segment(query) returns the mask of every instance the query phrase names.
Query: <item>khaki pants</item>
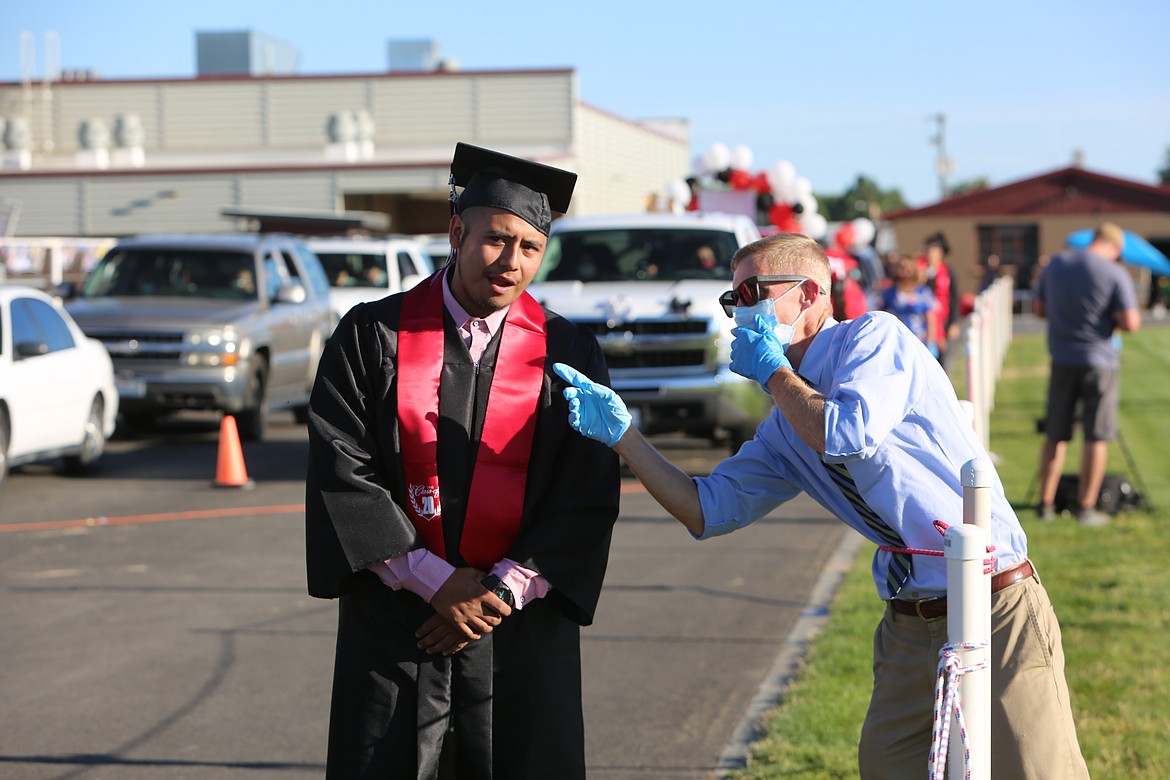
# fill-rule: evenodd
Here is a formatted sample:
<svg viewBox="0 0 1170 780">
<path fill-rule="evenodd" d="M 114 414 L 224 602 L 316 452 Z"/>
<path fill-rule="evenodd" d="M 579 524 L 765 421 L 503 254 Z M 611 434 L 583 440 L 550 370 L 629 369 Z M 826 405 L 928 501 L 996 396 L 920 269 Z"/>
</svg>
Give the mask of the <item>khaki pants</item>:
<svg viewBox="0 0 1170 780">
<path fill-rule="evenodd" d="M 996 780 L 1036 779 L 1075 780 L 1090 777 L 1077 740 L 1064 673 L 1064 658 L 1059 625 L 1038 575 L 992 594 L 992 716 L 992 777 Z M 908 780 L 927 777 L 939 649 L 947 642 L 947 619 L 925 621 L 918 617 L 901 615 L 888 608 L 874 635 L 874 691 L 862 730 L 859 751 L 860 776 L 865 780 Z"/>
</svg>

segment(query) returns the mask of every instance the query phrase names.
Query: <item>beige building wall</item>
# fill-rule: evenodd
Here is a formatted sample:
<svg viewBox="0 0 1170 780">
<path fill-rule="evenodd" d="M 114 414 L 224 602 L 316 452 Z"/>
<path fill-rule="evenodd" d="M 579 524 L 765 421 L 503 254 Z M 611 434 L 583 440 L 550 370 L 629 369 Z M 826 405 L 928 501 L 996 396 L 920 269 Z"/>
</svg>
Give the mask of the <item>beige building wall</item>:
<svg viewBox="0 0 1170 780">
<path fill-rule="evenodd" d="M 578 179 L 572 210 L 573 214 L 602 214 L 646 211 L 648 199 L 663 191 L 668 180 L 686 177 L 690 171 L 689 132 L 685 123 L 674 123 L 675 132 L 671 134 L 661 122 L 650 127 L 621 118 L 586 104 L 578 104 L 576 110 L 578 131 L 575 145 Z"/>
<path fill-rule="evenodd" d="M 689 171 L 688 132 L 684 121 L 639 124 L 578 103 L 574 70 L 361 75 L 333 77 L 279 77 L 59 83 L 46 92 L 38 85 L 0 84 L 0 117 L 27 116 L 32 131 L 31 166 L 24 171 L 10 164 L 0 169 L 0 195 L 22 202 L 16 236 L 122 235 L 161 231 L 231 231 L 237 224 L 219 214 L 226 207 L 340 211 L 372 205 L 398 218 L 446 209 L 448 165 L 456 141 L 465 141 L 576 170 L 581 176 L 571 213 L 578 214 L 643 210 L 647 196 Z M 100 118 L 113 134 L 119 115 L 137 114 L 143 131 L 142 166 L 133 168 L 124 152 L 111 147 L 111 165 L 104 169 L 84 160 L 78 136 L 84 122 Z M 375 134 L 369 153 L 347 158 L 328 146 L 327 128 L 332 114 L 364 110 L 373 118 Z"/>
<path fill-rule="evenodd" d="M 373 117 L 376 146 L 452 146 L 456 140 L 478 139 L 481 144 L 541 144 L 565 149 L 572 140 L 576 75 L 570 70 L 549 71 L 400 74 L 380 74 L 334 77 L 286 77 L 160 81 L 66 82 L 51 85 L 47 91 L 39 85 L 0 84 L 0 118 L 26 117 L 32 130 L 35 166 L 56 168 L 69 167 L 71 155 L 80 149 L 79 135 L 83 122 L 100 118 L 112 132 L 120 114 L 136 114 L 142 124 L 147 160 L 164 153 L 321 149 L 327 143 L 327 126 L 332 113 L 365 110 Z"/>
</svg>

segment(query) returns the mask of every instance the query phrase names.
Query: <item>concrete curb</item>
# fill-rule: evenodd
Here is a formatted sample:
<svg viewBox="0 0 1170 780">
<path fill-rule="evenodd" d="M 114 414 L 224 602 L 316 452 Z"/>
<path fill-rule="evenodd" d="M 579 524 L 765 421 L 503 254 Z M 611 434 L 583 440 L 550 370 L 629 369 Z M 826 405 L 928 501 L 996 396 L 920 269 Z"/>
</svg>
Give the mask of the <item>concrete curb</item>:
<svg viewBox="0 0 1170 780">
<path fill-rule="evenodd" d="M 753 699 L 716 765 L 717 777 L 724 778 L 731 771 L 746 767 L 751 754 L 751 745 L 763 736 L 764 717 L 780 703 L 788 686 L 799 671 L 808 648 L 828 619 L 830 604 L 845 574 L 852 565 L 858 551 L 865 541 L 861 535 L 847 528 L 841 541 L 826 563 L 809 597 L 809 602 L 784 642 L 771 668 L 759 687 Z"/>
</svg>

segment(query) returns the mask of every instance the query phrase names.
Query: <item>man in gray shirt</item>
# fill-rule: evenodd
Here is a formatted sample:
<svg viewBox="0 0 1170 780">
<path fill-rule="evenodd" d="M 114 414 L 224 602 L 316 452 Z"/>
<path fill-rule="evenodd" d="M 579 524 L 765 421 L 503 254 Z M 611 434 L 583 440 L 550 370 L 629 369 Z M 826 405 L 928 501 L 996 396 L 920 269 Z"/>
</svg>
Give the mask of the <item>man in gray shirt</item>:
<svg viewBox="0 0 1170 780">
<path fill-rule="evenodd" d="M 1140 315 L 1132 280 L 1119 262 L 1125 234 L 1116 224 L 1105 222 L 1098 227 L 1088 248 L 1072 249 L 1052 258 L 1040 278 L 1033 307 L 1035 315 L 1048 320 L 1048 347 L 1052 362 L 1047 402 L 1046 439 L 1041 452 L 1040 474 L 1041 500 L 1037 511 L 1043 521 L 1054 518 L 1053 505 L 1079 402 L 1084 440 L 1079 487 L 1077 520 L 1085 526 L 1107 525 L 1108 517 L 1095 509 L 1106 466 L 1108 442 L 1117 436 L 1119 396 L 1119 354 L 1113 340 L 1116 331 L 1134 332 L 1140 328 Z"/>
</svg>

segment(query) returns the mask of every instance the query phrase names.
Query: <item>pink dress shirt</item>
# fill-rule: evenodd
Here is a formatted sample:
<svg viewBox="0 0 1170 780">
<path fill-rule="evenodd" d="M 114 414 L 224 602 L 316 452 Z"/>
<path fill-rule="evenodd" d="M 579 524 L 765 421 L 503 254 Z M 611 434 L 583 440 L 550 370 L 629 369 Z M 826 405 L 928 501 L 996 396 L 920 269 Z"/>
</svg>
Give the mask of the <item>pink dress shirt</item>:
<svg viewBox="0 0 1170 780">
<path fill-rule="evenodd" d="M 416 549 L 397 557 L 368 566 L 384 583 L 395 590 L 404 588 L 416 594 L 429 603 L 437 591 L 456 569 L 449 562 L 425 549 Z M 474 361 L 477 366 L 488 343 L 502 324 L 507 314 L 507 308 L 492 313 L 485 318 L 476 318 L 466 312 L 451 293 L 446 275 L 442 279 L 445 306 L 462 334 Z M 491 571 L 514 593 L 515 608 L 520 609 L 529 601 L 544 597 L 552 587 L 543 576 L 506 558 L 494 564 Z"/>
</svg>

